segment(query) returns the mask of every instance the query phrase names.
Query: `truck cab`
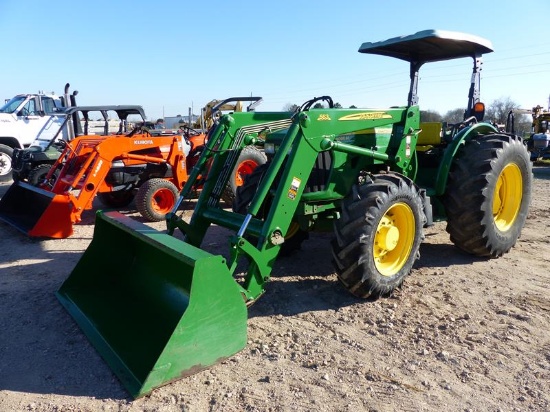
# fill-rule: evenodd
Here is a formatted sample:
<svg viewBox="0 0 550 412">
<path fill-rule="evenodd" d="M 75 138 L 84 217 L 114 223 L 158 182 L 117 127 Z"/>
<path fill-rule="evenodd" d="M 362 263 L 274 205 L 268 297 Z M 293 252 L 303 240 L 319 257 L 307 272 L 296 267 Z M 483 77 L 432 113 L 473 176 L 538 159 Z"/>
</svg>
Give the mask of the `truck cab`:
<svg viewBox="0 0 550 412">
<path fill-rule="evenodd" d="M 39 135 L 43 138 L 53 137 L 58 131 L 66 116 L 63 108 L 73 105 L 76 91 L 69 97 L 68 90 L 69 84 L 65 84 L 65 96 L 58 96 L 54 94 L 45 94 L 41 92 L 34 94 L 19 94 L 8 100 L 0 109 L 0 182 L 8 182 L 12 177 L 12 164 L 13 150 L 27 148 Z"/>
</svg>

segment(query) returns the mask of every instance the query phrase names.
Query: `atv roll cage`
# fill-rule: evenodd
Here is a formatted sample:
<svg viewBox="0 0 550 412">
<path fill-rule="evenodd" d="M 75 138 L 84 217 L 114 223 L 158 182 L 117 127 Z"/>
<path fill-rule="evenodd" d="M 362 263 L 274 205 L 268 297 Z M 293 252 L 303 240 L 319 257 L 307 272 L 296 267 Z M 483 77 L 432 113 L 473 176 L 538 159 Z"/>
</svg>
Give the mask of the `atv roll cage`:
<svg viewBox="0 0 550 412">
<path fill-rule="evenodd" d="M 139 115 L 144 121 L 146 117 L 142 106 L 136 105 L 101 105 L 99 106 L 75 106 L 67 108 L 63 111 L 66 116 L 65 120 L 55 135 L 51 139 L 45 150 L 52 146 L 57 141 L 59 136 L 67 124 L 72 120 L 75 135 L 88 135 L 88 125 L 90 120 L 89 116 L 91 112 L 100 113 L 105 123 L 105 135 L 108 135 L 108 112 L 116 112 L 121 122 L 117 134 L 121 134 L 127 131 L 127 120 L 130 115 Z M 80 120 L 81 115 L 84 122 L 83 130 Z M 70 136 L 69 140 L 73 140 L 74 136 Z"/>
</svg>

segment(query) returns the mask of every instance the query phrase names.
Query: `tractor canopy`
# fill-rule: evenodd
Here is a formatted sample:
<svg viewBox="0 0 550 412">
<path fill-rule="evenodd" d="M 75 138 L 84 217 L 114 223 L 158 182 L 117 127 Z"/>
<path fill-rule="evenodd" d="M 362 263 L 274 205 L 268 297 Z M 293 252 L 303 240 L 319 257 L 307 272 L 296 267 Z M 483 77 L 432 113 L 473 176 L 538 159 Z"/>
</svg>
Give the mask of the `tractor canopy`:
<svg viewBox="0 0 550 412">
<path fill-rule="evenodd" d="M 361 45 L 358 51 L 362 53 L 375 54 L 396 58 L 410 62 L 424 63 L 440 61 L 465 57 L 471 57 L 492 52 L 492 45 L 490 41 L 474 35 L 450 31 L 434 30 L 424 30 L 411 35 L 395 37 L 384 41 L 374 42 L 366 42 Z"/>
<path fill-rule="evenodd" d="M 438 30 L 424 30 L 408 36 L 401 36 L 378 42 L 366 42 L 361 45 L 358 51 L 362 53 L 374 54 L 392 57 L 410 62 L 410 87 L 408 99 L 408 106 L 418 105 L 418 90 L 419 69 L 424 63 L 441 61 L 467 57 L 471 57 L 474 61 L 474 65 L 468 97 L 468 103 L 464 115 L 464 119 L 474 116 L 477 120 L 482 121 L 484 114 L 484 106 L 480 101 L 480 76 L 482 55 L 493 51 L 491 42 L 478 36 L 463 33 Z"/>
</svg>

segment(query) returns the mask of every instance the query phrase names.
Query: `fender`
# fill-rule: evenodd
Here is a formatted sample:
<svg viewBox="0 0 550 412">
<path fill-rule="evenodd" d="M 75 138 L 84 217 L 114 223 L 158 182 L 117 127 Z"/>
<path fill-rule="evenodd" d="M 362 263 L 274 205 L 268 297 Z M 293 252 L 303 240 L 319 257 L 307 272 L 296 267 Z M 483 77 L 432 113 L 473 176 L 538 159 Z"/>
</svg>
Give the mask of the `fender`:
<svg viewBox="0 0 550 412">
<path fill-rule="evenodd" d="M 435 195 L 440 196 L 444 194 L 446 187 L 449 173 L 452 162 L 460 146 L 466 142 L 480 135 L 495 133 L 499 131 L 492 125 L 488 123 L 476 123 L 463 129 L 457 133 L 445 151 L 443 158 L 438 169 L 435 187 Z"/>
</svg>

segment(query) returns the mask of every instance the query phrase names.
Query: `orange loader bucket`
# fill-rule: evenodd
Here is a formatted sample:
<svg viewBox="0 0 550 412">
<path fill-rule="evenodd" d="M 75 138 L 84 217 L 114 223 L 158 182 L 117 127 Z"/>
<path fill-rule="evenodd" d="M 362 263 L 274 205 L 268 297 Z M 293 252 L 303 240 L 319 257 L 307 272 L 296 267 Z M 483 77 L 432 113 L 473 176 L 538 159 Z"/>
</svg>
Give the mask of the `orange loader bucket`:
<svg viewBox="0 0 550 412">
<path fill-rule="evenodd" d="M 59 195 L 39 188 L 23 182 L 14 182 L 5 194 L 0 200 L 0 220 L 4 221 L 19 230 L 32 237 L 65 238 L 70 236 L 73 232 L 71 218 L 71 212 L 72 206 L 67 195 Z"/>
</svg>

